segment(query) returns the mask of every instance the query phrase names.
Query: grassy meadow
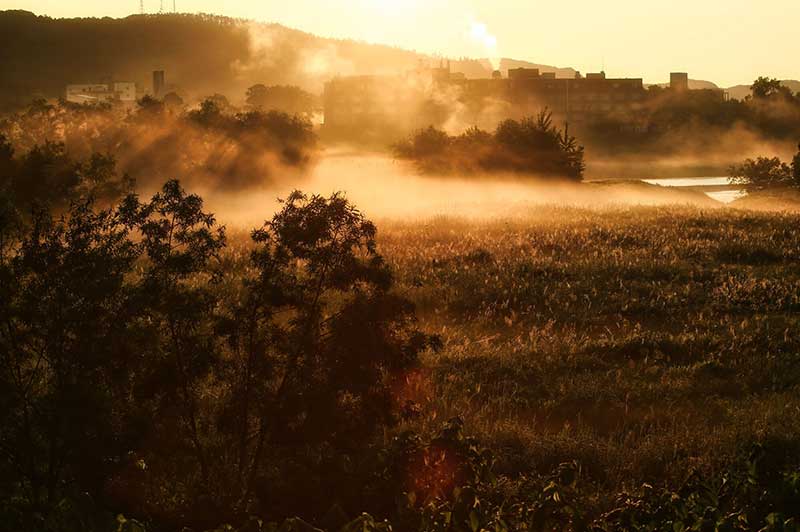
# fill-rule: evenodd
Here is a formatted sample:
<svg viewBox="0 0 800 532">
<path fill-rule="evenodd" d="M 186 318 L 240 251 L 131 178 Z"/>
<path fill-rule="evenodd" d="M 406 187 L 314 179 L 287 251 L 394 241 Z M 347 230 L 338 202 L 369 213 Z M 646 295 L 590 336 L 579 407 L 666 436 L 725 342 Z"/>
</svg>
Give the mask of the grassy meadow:
<svg viewBox="0 0 800 532">
<path fill-rule="evenodd" d="M 800 449 L 800 328 L 800 233 L 796 214 L 684 207 L 624 207 L 604 209 L 533 207 L 529 215 L 509 219 L 481 220 L 441 217 L 415 222 L 379 222 L 379 248 L 395 271 L 401 293 L 416 303 L 423 328 L 442 337 L 443 351 L 426 356 L 422 370 L 408 377 L 400 396 L 421 403 L 421 416 L 407 423 L 416 430 L 433 431 L 445 420 L 460 415 L 467 430 L 495 453 L 498 474 L 547 474 L 564 461 L 579 460 L 601 510 L 615 493 L 649 485 L 676 486 L 693 470 L 715 473 L 759 442 L 791 453 Z"/>
</svg>

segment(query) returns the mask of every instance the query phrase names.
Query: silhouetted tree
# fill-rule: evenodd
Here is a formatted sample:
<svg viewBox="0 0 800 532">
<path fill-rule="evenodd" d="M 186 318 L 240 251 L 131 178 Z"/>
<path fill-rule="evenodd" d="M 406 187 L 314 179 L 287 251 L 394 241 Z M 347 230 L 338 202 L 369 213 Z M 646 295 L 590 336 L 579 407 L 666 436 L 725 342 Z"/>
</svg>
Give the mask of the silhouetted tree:
<svg viewBox="0 0 800 532">
<path fill-rule="evenodd" d="M 133 369 L 125 364 L 131 348 L 126 328 L 127 298 L 123 284 L 137 256 L 137 248 L 113 211 L 93 211 L 90 201 L 72 204 L 66 218 L 55 220 L 42 210 L 37 212 L 25 233 L 10 234 L 11 226 L 0 227 L 4 243 L 15 237 L 17 244 L 0 250 L 0 422 L 0 445 L 4 469 L 10 465 L 13 475 L 0 482 L 3 495 L 23 502 L 19 529 L 49 529 L 51 520 L 64 508 L 64 500 L 85 492 L 98 498 L 117 461 L 128 449 L 119 429 L 127 423 L 125 412 L 116 407 L 129 389 L 126 384 Z"/>
<path fill-rule="evenodd" d="M 45 205 L 61 204 L 73 197 L 81 182 L 80 165 L 68 156 L 63 143 L 48 142 L 40 146 L 36 146 L 29 152 L 23 155 L 18 165 L 18 172 L 12 176 L 12 183 L 11 187 L 15 198 L 20 206 L 41 203 Z"/>
<path fill-rule="evenodd" d="M 250 258 L 254 276 L 247 280 L 248 296 L 227 323 L 232 360 L 226 424 L 235 444 L 231 447 L 240 497 L 237 506 L 243 510 L 252 504 L 252 496 L 258 495 L 264 505 L 276 500 L 302 511 L 301 504 L 280 492 L 287 479 L 277 478 L 263 468 L 265 457 L 278 455 L 305 468 L 312 467 L 308 459 L 309 452 L 323 462 L 315 468 L 363 450 L 379 427 L 392 423 L 398 410 L 391 391 L 397 380 L 417 364 L 418 355 L 426 348 L 438 346 L 436 340 L 416 330 L 413 305 L 391 293 L 392 275 L 375 248 L 376 227 L 339 194 L 326 198 L 292 193 L 281 211 L 252 236 L 257 245 Z M 301 443 L 307 450 L 299 455 L 292 449 Z M 278 505 L 271 510 L 284 513 L 287 509 Z"/>
<path fill-rule="evenodd" d="M 137 115 L 142 118 L 148 120 L 153 120 L 160 119 L 164 113 L 164 103 L 160 100 L 148 95 L 146 95 L 137 101 Z"/>
<path fill-rule="evenodd" d="M 217 98 L 210 97 L 201 102 L 199 108 L 191 111 L 187 115 L 188 119 L 193 121 L 202 126 L 207 127 L 223 127 L 228 123 L 228 118 L 223 111 L 224 107 Z"/>
<path fill-rule="evenodd" d="M 257 110 L 236 115 L 236 125 L 241 133 L 258 133 L 263 134 L 265 138 L 274 143 L 283 142 L 289 145 L 301 146 L 306 145 L 313 145 L 315 141 L 312 125 L 306 118 L 277 111 L 261 112 Z"/>
<path fill-rule="evenodd" d="M 114 157 L 107 154 L 93 153 L 89 160 L 80 165 L 80 173 L 81 181 L 78 195 L 84 197 L 91 196 L 100 201 L 106 203 L 117 200 L 134 188 L 133 180 L 128 175 L 119 176 L 116 169 L 117 164 Z"/>
<path fill-rule="evenodd" d="M 726 98 L 721 90 L 668 91 L 652 85 L 647 92 L 647 96 L 635 110 L 635 115 L 610 112 L 589 121 L 581 134 L 581 138 L 595 150 L 615 155 L 625 151 L 632 154 L 651 153 L 688 153 L 704 154 L 710 150 L 719 150 L 720 142 L 744 129 L 753 135 L 773 139 L 793 139 L 800 135 L 800 101 L 779 80 L 760 76 L 751 86 L 753 96 L 740 100 Z"/>
<path fill-rule="evenodd" d="M 792 99 L 793 95 L 790 89 L 782 85 L 781 81 L 777 79 L 762 76 L 756 79 L 751 87 L 753 98 L 758 99 L 766 99 L 778 96 L 789 99 Z"/>
<path fill-rule="evenodd" d="M 145 515 L 168 528 L 188 524 L 204 530 L 225 521 L 242 521 L 249 512 L 275 517 L 297 513 L 317 518 L 335 502 L 359 513 L 363 488 L 375 471 L 354 472 L 346 464 L 361 462 L 383 427 L 394 423 L 403 406 L 393 392 L 424 350 L 438 347 L 437 340 L 417 330 L 413 305 L 392 292 L 392 273 L 376 250 L 376 227 L 339 194 L 328 198 L 293 193 L 272 220 L 252 233 L 254 247 L 246 267 L 233 275 L 222 264 L 225 233 L 197 196 L 188 194 L 172 180 L 148 202 L 128 194 L 116 209 L 98 210 L 91 200 L 74 202 L 58 220 L 39 209 L 28 224 L 19 224 L 0 206 L 0 427 L 0 496 L 12 506 L 0 505 L 7 521 L 16 529 L 67 530 L 88 527 L 68 517 L 76 505 L 106 505 L 132 515 Z"/>
<path fill-rule="evenodd" d="M 187 195 L 177 181 L 170 181 L 147 203 L 141 204 L 131 195 L 122 206 L 126 224 L 139 230 L 142 236 L 143 251 L 148 260 L 138 292 L 146 311 L 147 322 L 158 341 L 150 345 L 150 370 L 158 373 L 153 376 L 175 384 L 173 389 L 165 389 L 163 398 L 172 402 L 161 405 L 169 409 L 175 405 L 181 426 L 190 442 L 202 477 L 207 482 L 209 478 L 209 466 L 199 426 L 199 388 L 208 374 L 216 356 L 213 328 L 209 319 L 217 302 L 211 287 L 218 273 L 212 265 L 219 260 L 218 254 L 225 244 L 224 228 L 218 227 L 212 214 L 204 212 L 202 199 L 195 195 Z"/>
<path fill-rule="evenodd" d="M 0 191 L 5 191 L 11 184 L 12 176 L 16 174 L 16 161 L 14 157 L 15 150 L 5 135 L 0 134 Z"/>
<path fill-rule="evenodd" d="M 743 163 L 730 168 L 730 172 L 733 182 L 744 185 L 748 190 L 755 191 L 788 186 L 800 186 L 800 181 L 795 181 L 793 168 L 776 157 L 774 158 L 760 157 L 754 160 L 749 158 Z"/>
<path fill-rule="evenodd" d="M 76 161 L 69 156 L 63 143 L 47 142 L 42 145 L 37 145 L 17 159 L 11 145 L 0 134 L 0 191 L 13 201 L 19 210 L 27 214 L 33 205 L 60 208 L 66 208 L 70 201 L 91 197 L 106 203 L 119 199 L 123 194 L 132 188 L 132 180 L 126 176 L 119 177 L 116 170 L 116 161 L 112 156 L 95 153 L 87 161 Z"/>
<path fill-rule="evenodd" d="M 32 115 L 46 115 L 50 114 L 55 110 L 54 106 L 49 103 L 45 98 L 34 98 L 27 108 L 27 114 Z"/>
</svg>

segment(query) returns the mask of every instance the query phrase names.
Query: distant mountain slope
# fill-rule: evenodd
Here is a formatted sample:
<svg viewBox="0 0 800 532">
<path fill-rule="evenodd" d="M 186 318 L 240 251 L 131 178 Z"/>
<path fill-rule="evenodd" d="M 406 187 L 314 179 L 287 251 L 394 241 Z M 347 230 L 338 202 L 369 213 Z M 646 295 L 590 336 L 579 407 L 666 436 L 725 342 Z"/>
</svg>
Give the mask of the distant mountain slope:
<svg viewBox="0 0 800 532">
<path fill-rule="evenodd" d="M 711 82 L 702 80 L 689 79 L 689 90 L 696 90 L 719 89 L 717 85 Z M 665 88 L 670 87 L 670 83 L 660 83 L 655 85 Z M 648 86 L 652 86 L 649 83 Z"/>
<path fill-rule="evenodd" d="M 0 11 L 0 107 L 29 102 L 33 94 L 58 98 L 68 83 L 102 82 L 107 80 L 134 81 L 149 89 L 152 70 L 165 70 L 168 82 L 179 86 L 192 96 L 205 95 L 217 92 L 241 98 L 246 88 L 255 83 L 294 84 L 319 92 L 325 80 L 337 75 L 398 72 L 414 68 L 427 57 L 415 52 L 392 47 L 351 41 L 322 38 L 276 24 L 262 24 L 216 16 L 175 14 L 132 16 L 121 19 L 53 19 L 22 11 Z"/>
<path fill-rule="evenodd" d="M 490 77 L 498 64 L 487 58 L 479 59 L 462 59 L 456 60 L 452 60 L 450 64 L 452 72 L 460 72 L 465 74 L 467 78 L 477 79 Z M 501 58 L 499 61 L 499 69 L 505 77 L 508 75 L 508 70 L 518 68 L 535 68 L 544 73 L 549 72 L 555 73 L 559 77 L 571 78 L 575 76 L 576 70 L 571 68 L 563 68 L 508 58 Z M 421 56 L 433 64 L 437 64 L 438 59 Z"/>
</svg>

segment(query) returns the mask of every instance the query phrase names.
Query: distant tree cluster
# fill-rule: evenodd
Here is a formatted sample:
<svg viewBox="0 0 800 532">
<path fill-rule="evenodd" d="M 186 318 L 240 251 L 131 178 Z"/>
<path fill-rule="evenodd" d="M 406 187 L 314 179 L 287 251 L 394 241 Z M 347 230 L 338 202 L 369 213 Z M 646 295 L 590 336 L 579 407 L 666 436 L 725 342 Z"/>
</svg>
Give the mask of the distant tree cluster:
<svg viewBox="0 0 800 532">
<path fill-rule="evenodd" d="M 457 136 L 453 136 L 432 127 L 419 131 L 406 140 L 394 146 L 397 157 L 414 161 L 422 171 L 430 173 L 469 173 L 494 171 L 530 174 L 542 177 L 581 180 L 585 168 L 583 147 L 578 145 L 576 139 L 553 125 L 550 112 L 545 110 L 535 118 L 527 118 L 519 121 L 507 120 L 500 123 L 493 134 L 477 128 L 472 128 Z"/>
<path fill-rule="evenodd" d="M 730 173 L 734 182 L 743 185 L 750 191 L 757 191 L 792 188 L 800 190 L 800 145 L 798 145 L 798 152 L 791 163 L 785 163 L 779 158 L 758 157 L 757 159 L 747 159 L 744 163 L 730 167 Z"/>
<path fill-rule="evenodd" d="M 177 102 L 159 100 L 146 95 L 132 112 L 106 104 L 81 105 L 64 102 L 52 105 L 42 100 L 36 101 L 27 109 L 0 120 L 0 133 L 19 154 L 52 144 L 75 159 L 88 159 L 99 153 L 116 160 L 121 172 L 142 184 L 178 176 L 191 183 L 201 183 L 212 188 L 241 189 L 271 182 L 279 171 L 303 170 L 313 159 L 316 149 L 316 138 L 310 121 L 304 116 L 272 111 L 253 110 L 240 112 L 229 104 L 225 96 L 217 95 L 203 100 L 198 107 L 187 109 Z"/>
<path fill-rule="evenodd" d="M 279 154 L 283 163 L 292 166 L 301 166 L 307 163 L 310 157 L 308 151 L 315 147 L 316 140 L 311 123 L 305 114 L 291 114 L 273 109 L 267 111 L 255 110 L 232 114 L 226 100 L 212 99 L 202 101 L 198 109 L 190 112 L 186 116 L 190 122 L 197 124 L 206 129 L 223 133 L 229 138 L 243 143 L 241 156 L 256 154 L 270 148 Z M 255 150 L 250 153 L 245 151 L 249 149 Z"/>
<path fill-rule="evenodd" d="M 800 138 L 800 93 L 795 94 L 777 79 L 758 77 L 751 87 L 752 95 L 742 101 L 724 98 L 720 92 L 709 90 L 698 90 L 676 92 L 657 86 L 650 87 L 648 97 L 637 112 L 635 128 L 631 127 L 630 116 L 620 116 L 610 113 L 607 117 L 588 124 L 582 135 L 588 145 L 597 150 L 637 154 L 645 153 L 716 152 L 722 148 L 719 141 L 728 139 L 734 146 L 750 138 L 784 141 Z"/>
<path fill-rule="evenodd" d="M 319 521 L 330 508 L 339 508 L 333 515 L 357 515 L 368 506 L 370 485 L 392 492 L 375 461 L 380 457 L 370 450 L 381 429 L 397 421 L 405 406 L 394 392 L 425 349 L 438 347 L 438 341 L 417 329 L 412 303 L 394 294 L 392 273 L 375 248 L 376 227 L 340 195 L 323 197 L 292 193 L 272 220 L 253 232 L 250 256 L 225 255 L 226 232 L 204 208 L 202 198 L 187 193 L 173 180 L 147 202 L 129 194 L 116 206 L 99 210 L 90 199 L 76 199 L 62 217 L 39 209 L 30 220 L 0 214 L 0 530 L 112 530 L 99 508 L 148 519 L 158 530 L 209 529 L 226 522 L 244 523 L 249 515 L 282 516 L 302 515 Z"/>
<path fill-rule="evenodd" d="M 46 141 L 43 145 L 36 145 L 27 152 L 17 155 L 13 147 L 4 136 L 0 133 L 0 193 L 8 203 L 26 211 L 35 205 L 46 207 L 62 208 L 67 206 L 70 200 L 80 197 L 92 196 L 102 203 L 116 200 L 133 187 L 133 181 L 127 176 L 119 176 L 116 167 L 116 162 L 112 156 L 95 153 L 85 160 L 74 160 L 67 152 L 63 143 Z"/>
<path fill-rule="evenodd" d="M 754 82 L 751 86 L 752 98 L 758 100 L 766 100 L 774 98 L 779 98 L 788 101 L 800 100 L 800 93 L 794 94 L 790 88 L 783 85 L 779 79 L 760 76 Z"/>
</svg>

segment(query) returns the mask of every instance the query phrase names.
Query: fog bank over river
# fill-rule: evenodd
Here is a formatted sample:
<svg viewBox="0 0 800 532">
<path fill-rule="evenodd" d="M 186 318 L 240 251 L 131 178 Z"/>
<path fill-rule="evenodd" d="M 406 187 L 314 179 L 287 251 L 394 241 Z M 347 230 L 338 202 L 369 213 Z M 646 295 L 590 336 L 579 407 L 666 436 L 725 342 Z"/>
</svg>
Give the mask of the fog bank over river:
<svg viewBox="0 0 800 532">
<path fill-rule="evenodd" d="M 532 207 L 543 204 L 595 208 L 605 208 L 623 205 L 650 205 L 691 204 L 704 207 L 723 206 L 701 192 L 684 187 L 718 183 L 721 178 L 712 178 L 713 182 L 698 181 L 650 180 L 646 183 L 634 180 L 610 180 L 581 183 L 560 183 L 521 176 L 421 176 L 409 165 L 384 154 L 373 154 L 328 150 L 308 177 L 282 182 L 279 186 L 254 190 L 246 193 L 204 195 L 210 206 L 226 224 L 256 226 L 278 209 L 277 198 L 284 198 L 294 189 L 325 195 L 341 191 L 370 218 L 426 218 L 438 215 L 449 215 L 473 218 L 495 218 L 530 214 Z"/>
</svg>

